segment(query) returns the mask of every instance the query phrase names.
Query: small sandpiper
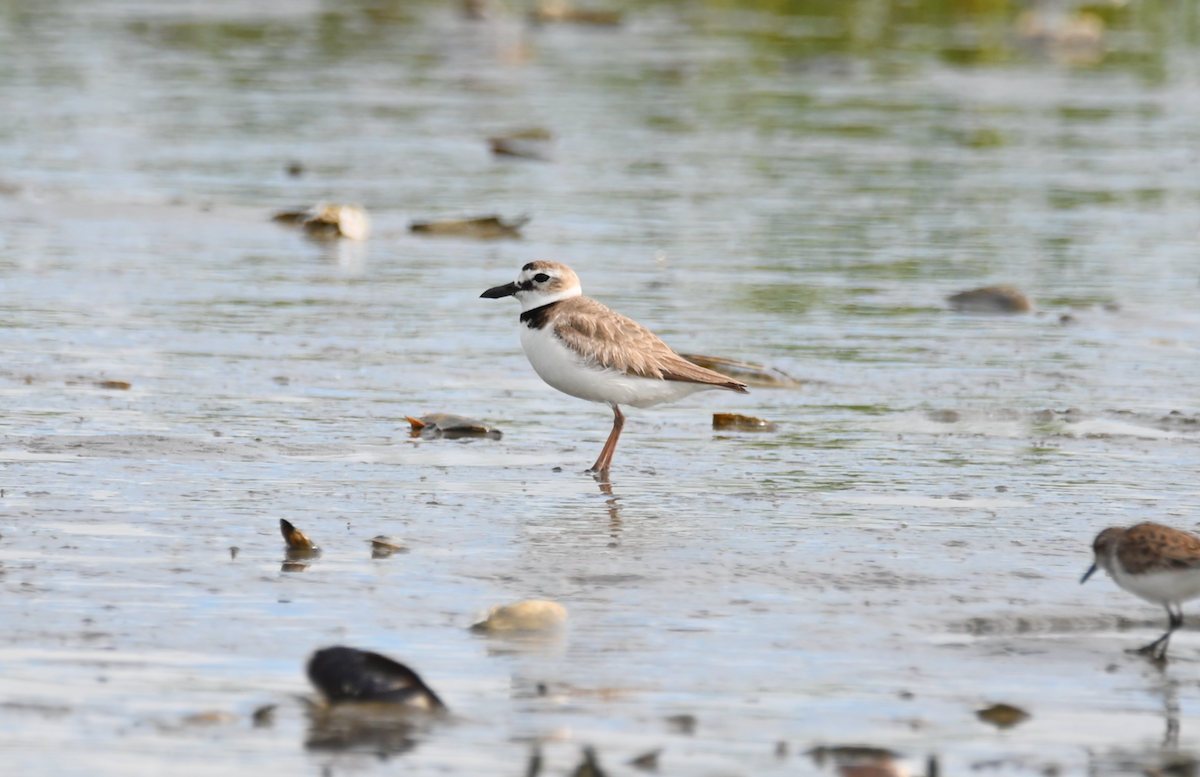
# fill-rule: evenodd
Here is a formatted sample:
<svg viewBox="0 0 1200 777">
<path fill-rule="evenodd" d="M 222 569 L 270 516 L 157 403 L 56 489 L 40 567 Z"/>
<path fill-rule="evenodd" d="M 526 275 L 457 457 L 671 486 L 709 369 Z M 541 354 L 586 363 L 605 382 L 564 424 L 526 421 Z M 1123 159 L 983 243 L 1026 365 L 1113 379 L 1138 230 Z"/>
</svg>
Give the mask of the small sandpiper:
<svg viewBox="0 0 1200 777">
<path fill-rule="evenodd" d="M 483 291 L 481 298 L 515 297 L 522 305 L 520 338 L 524 350 L 535 371 L 547 384 L 571 396 L 609 405 L 614 413 L 614 426 L 591 472 L 607 474 L 625 418 L 618 405 L 642 408 L 665 402 L 674 401 L 698 391 L 718 388 L 747 394 L 746 384 L 686 361 L 643 326 L 582 295 L 578 276 L 567 266 L 551 261 L 536 261 L 524 265 L 516 281 Z"/>
<path fill-rule="evenodd" d="M 1168 644 L 1172 633 L 1183 625 L 1182 603 L 1200 596 L 1200 536 L 1155 523 L 1145 522 L 1128 528 L 1112 527 L 1101 531 L 1094 540 L 1095 562 L 1080 580 L 1082 584 L 1100 568 L 1104 569 L 1119 587 L 1147 601 L 1164 606 L 1168 614 L 1168 630 L 1162 637 L 1134 652 L 1150 656 L 1155 661 L 1165 661 Z"/>
</svg>

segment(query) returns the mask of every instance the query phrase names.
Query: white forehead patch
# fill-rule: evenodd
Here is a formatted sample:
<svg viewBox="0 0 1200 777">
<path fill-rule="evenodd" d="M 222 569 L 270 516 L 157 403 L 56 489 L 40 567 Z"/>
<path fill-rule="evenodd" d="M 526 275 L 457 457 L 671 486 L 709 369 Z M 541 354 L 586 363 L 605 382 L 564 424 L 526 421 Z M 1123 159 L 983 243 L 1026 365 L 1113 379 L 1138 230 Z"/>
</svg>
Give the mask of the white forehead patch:
<svg viewBox="0 0 1200 777">
<path fill-rule="evenodd" d="M 517 294 L 525 310 L 582 294 L 578 278 L 570 268 L 562 264 L 542 261 L 530 263 L 523 267 L 517 279 L 518 290 Z"/>
</svg>

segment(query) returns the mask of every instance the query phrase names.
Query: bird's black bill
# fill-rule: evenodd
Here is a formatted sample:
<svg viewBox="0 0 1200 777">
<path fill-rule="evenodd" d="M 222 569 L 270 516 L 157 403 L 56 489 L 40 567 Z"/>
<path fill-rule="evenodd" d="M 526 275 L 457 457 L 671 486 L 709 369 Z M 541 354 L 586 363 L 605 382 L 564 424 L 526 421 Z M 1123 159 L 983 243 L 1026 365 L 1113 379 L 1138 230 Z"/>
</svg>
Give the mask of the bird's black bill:
<svg viewBox="0 0 1200 777">
<path fill-rule="evenodd" d="M 521 289 L 514 281 L 510 283 L 494 287 L 487 290 L 481 294 L 481 298 L 501 298 L 515 295 L 514 294 Z"/>
<path fill-rule="evenodd" d="M 1097 566 L 1098 565 L 1094 564 L 1085 572 L 1080 581 L 1081 584 L 1086 583 L 1089 578 L 1097 571 Z"/>
</svg>

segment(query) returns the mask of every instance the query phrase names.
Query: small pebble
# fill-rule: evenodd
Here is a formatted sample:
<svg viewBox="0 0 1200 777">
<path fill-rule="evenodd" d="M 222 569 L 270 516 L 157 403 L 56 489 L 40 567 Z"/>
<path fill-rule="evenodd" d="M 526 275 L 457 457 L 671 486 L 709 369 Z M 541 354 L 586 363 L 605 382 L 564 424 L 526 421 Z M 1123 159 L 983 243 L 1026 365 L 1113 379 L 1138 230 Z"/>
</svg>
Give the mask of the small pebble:
<svg viewBox="0 0 1200 777">
<path fill-rule="evenodd" d="M 268 704 L 260 707 L 255 710 L 252 715 L 252 719 L 254 727 L 259 728 L 270 727 L 274 722 L 274 713 L 277 707 L 275 704 Z"/>
<path fill-rule="evenodd" d="M 693 735 L 698 722 L 695 716 L 688 714 L 681 714 L 667 717 L 666 721 L 673 731 L 687 735 Z"/>
<path fill-rule="evenodd" d="M 1001 729 L 1011 728 L 1031 717 L 1028 712 L 1012 705 L 1001 703 L 976 711 L 977 717 L 981 720 L 992 724 Z"/>
<path fill-rule="evenodd" d="M 629 765 L 641 770 L 648 771 L 654 771 L 658 769 L 658 760 L 662 749 L 656 749 L 636 757 L 629 761 Z"/>
<path fill-rule="evenodd" d="M 496 136 L 488 138 L 488 142 L 493 153 L 498 156 L 509 156 L 542 161 L 548 161 L 550 157 L 550 144 L 553 139 L 552 134 L 547 130 L 540 128 L 535 128 L 502 136 Z"/>
<path fill-rule="evenodd" d="M 216 725 L 234 722 L 237 718 L 234 714 L 222 711 L 207 711 L 190 715 L 184 717 L 181 722 L 186 725 Z"/>
<path fill-rule="evenodd" d="M 1033 306 L 1028 297 L 1018 290 L 1010 286 L 999 285 L 986 287 L 965 291 L 949 296 L 947 300 L 953 310 L 960 312 L 981 313 L 1019 313 L 1032 311 Z"/>
<path fill-rule="evenodd" d="M 948 410 L 939 410 L 929 411 L 926 415 L 928 419 L 938 423 L 951 424 L 956 423 L 962 419 L 958 411 Z"/>
</svg>

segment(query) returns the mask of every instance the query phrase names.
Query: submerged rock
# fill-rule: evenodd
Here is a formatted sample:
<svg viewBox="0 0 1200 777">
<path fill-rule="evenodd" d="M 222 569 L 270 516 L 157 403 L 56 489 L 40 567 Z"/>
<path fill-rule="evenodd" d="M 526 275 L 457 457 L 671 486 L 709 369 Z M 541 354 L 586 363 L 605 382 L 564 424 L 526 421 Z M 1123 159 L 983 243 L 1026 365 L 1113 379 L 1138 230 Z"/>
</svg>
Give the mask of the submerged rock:
<svg viewBox="0 0 1200 777">
<path fill-rule="evenodd" d="M 413 670 L 402 664 L 378 653 L 342 646 L 333 646 L 316 651 L 310 658 L 306 668 L 309 679 L 331 705 L 352 702 L 368 702 L 402 706 L 407 708 L 432 712 L 445 710 L 446 706 Z"/>
<path fill-rule="evenodd" d="M 505 222 L 500 216 L 493 215 L 463 220 L 452 220 L 436 222 L 413 222 L 409 229 L 414 233 L 435 236 L 465 237 L 476 239 L 486 239 L 519 238 L 521 228 L 529 221 L 529 217 L 519 217 Z"/>
<path fill-rule="evenodd" d="M 320 550 L 310 538 L 285 519 L 280 519 L 280 531 L 287 545 L 288 550 L 297 551 L 316 552 Z"/>
<path fill-rule="evenodd" d="M 550 630 L 560 628 L 567 620 L 567 610 L 556 602 L 545 600 L 526 600 L 514 604 L 492 607 L 486 619 L 470 627 L 473 631 L 494 633 L 499 632 Z"/>
<path fill-rule="evenodd" d="M 379 535 L 371 539 L 372 555 L 373 558 L 387 558 L 394 554 L 403 553 L 407 553 L 408 549 L 404 545 L 400 538 L 391 536 Z"/>
<path fill-rule="evenodd" d="M 674 732 L 686 735 L 694 735 L 698 720 L 694 715 L 688 714 L 677 714 L 679 715 L 668 716 L 665 720 Z"/>
<path fill-rule="evenodd" d="M 312 562 L 321 556 L 322 551 L 310 538 L 285 519 L 280 519 L 280 530 L 287 546 L 284 560 L 281 566 L 281 572 L 302 572 L 309 568 Z"/>
<path fill-rule="evenodd" d="M 695 354 L 680 354 L 683 358 L 697 365 L 741 381 L 750 386 L 768 388 L 793 388 L 801 386 L 802 382 L 777 369 L 757 364 L 737 361 L 725 358 Z"/>
<path fill-rule="evenodd" d="M 319 203 L 311 209 L 304 211 L 281 212 L 273 216 L 273 220 L 285 223 L 292 223 L 300 226 L 313 236 L 327 238 L 343 237 L 353 240 L 366 240 L 370 232 L 370 220 L 365 210 L 359 206 L 324 203 Z"/>
<path fill-rule="evenodd" d="M 308 749 L 334 751 L 358 751 L 381 756 L 403 753 L 413 748 L 424 728 L 446 712 L 446 706 L 415 672 L 402 664 L 380 654 L 336 645 L 315 652 L 307 664 L 307 675 L 327 703 L 309 705 L 311 723 L 306 743 Z"/>
<path fill-rule="evenodd" d="M 744 415 L 728 413 L 714 413 L 712 425 L 714 430 L 723 431 L 735 431 L 768 432 L 776 430 L 776 424 L 758 418 Z"/>
<path fill-rule="evenodd" d="M 474 419 L 454 414 L 440 413 L 430 413 L 417 418 L 405 416 L 411 426 L 412 437 L 443 437 L 449 439 L 456 439 L 466 437 L 487 437 L 493 439 L 501 439 L 502 431 Z"/>
<path fill-rule="evenodd" d="M 1032 311 L 1033 306 L 1028 297 L 1012 286 L 997 285 L 965 291 L 947 297 L 947 301 L 953 310 L 960 312 L 985 313 L 1019 313 Z"/>
<path fill-rule="evenodd" d="M 541 161 L 548 161 L 550 157 L 550 144 L 553 138 L 552 134 L 547 130 L 540 128 L 535 128 L 500 136 L 489 137 L 488 140 L 492 153 L 498 156 L 510 156 Z"/>
</svg>

